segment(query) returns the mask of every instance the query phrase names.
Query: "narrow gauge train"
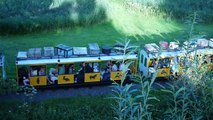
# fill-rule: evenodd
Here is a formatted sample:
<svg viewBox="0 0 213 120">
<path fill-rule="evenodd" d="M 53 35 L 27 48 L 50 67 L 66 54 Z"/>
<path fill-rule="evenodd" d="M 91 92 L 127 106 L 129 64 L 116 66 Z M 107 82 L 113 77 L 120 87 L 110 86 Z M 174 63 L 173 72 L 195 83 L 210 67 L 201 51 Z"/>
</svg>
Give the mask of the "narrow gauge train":
<svg viewBox="0 0 213 120">
<path fill-rule="evenodd" d="M 27 52 L 22 51 L 18 53 L 16 61 L 16 75 L 19 85 L 23 85 L 28 84 L 38 87 L 61 86 L 68 85 L 91 84 L 95 83 L 98 84 L 111 82 L 110 79 L 119 81 L 123 75 L 122 70 L 125 63 L 120 63 L 124 58 L 122 50 L 115 50 L 108 46 L 102 47 L 102 53 L 97 43 L 88 44 L 88 49 L 85 47 L 71 47 L 61 44 L 54 47 L 44 47 L 44 51 L 43 56 L 41 52 L 41 48 L 32 48 Z M 157 78 L 165 78 L 175 73 L 180 74 L 183 67 L 183 60 L 182 60 L 185 56 L 185 51 L 175 42 L 170 42 L 170 44 L 164 41 L 165 42 L 160 42 L 160 46 L 163 50 L 159 53 L 159 47 L 155 43 L 147 44 L 144 47 L 139 53 L 139 57 L 137 53 L 133 53 L 129 55 L 125 58 L 125 61 L 133 61 L 129 67 L 127 73 L 130 74 L 135 74 L 139 72 L 150 77 L 157 71 Z M 208 60 L 208 64 L 212 70 L 213 56 L 213 51 L 212 40 L 200 39 L 197 42 L 197 46 L 195 50 L 191 51 L 192 56 L 195 52 L 199 54 L 205 54 Z M 174 66 L 178 66 L 177 70 L 172 69 Z M 153 67 L 157 64 L 156 68 Z"/>
</svg>

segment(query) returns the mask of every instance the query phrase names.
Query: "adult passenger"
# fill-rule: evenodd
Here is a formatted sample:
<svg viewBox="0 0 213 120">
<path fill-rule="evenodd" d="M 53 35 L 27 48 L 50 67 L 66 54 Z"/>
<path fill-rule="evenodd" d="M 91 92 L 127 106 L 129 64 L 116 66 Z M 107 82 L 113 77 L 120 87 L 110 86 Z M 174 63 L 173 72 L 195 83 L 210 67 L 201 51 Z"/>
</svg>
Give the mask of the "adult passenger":
<svg viewBox="0 0 213 120">
<path fill-rule="evenodd" d="M 117 71 L 118 69 L 117 65 L 114 63 L 112 67 L 112 71 Z"/>
<path fill-rule="evenodd" d="M 24 75 L 23 80 L 23 84 L 25 85 L 29 85 L 29 79 L 27 79 Z"/>
<path fill-rule="evenodd" d="M 84 73 L 85 67 L 85 63 L 82 63 L 81 67 L 78 71 L 77 76 L 77 82 L 79 83 L 83 83 L 84 79 Z"/>
<path fill-rule="evenodd" d="M 57 70 L 55 68 L 51 68 L 49 72 L 49 82 L 53 84 L 55 84 L 58 79 L 57 74 Z"/>
</svg>

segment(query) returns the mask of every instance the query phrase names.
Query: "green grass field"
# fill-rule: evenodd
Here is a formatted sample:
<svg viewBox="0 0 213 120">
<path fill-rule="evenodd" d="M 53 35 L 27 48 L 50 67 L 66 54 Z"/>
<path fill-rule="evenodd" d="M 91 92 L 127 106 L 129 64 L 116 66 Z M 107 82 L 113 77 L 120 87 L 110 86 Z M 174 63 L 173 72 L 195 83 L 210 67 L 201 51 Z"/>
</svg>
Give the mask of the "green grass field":
<svg viewBox="0 0 213 120">
<path fill-rule="evenodd" d="M 71 29 L 61 30 L 61 29 L 53 31 L 34 34 L 30 34 L 13 36 L 0 36 L 0 39 L 1 47 L 4 51 L 6 58 L 6 65 L 7 73 L 9 77 L 14 77 L 15 75 L 15 58 L 17 54 L 18 51 L 27 51 L 29 48 L 40 47 L 42 48 L 46 46 L 54 46 L 61 43 L 71 46 L 87 46 L 88 43 L 96 42 L 101 46 L 108 44 L 109 45 L 113 45 L 116 41 L 117 40 L 121 40 L 127 37 L 131 39 L 131 43 L 136 45 L 141 46 L 146 43 L 154 42 L 158 42 L 162 40 L 172 41 L 173 40 L 178 40 L 183 41 L 187 39 L 188 31 L 187 33 L 188 27 L 188 25 L 180 24 L 175 23 L 174 26 L 176 26 L 180 29 L 169 33 L 165 33 L 148 35 L 134 35 L 130 36 L 125 34 L 121 31 L 116 28 L 117 27 L 110 23 L 112 22 L 105 22 L 107 23 L 103 23 L 96 25 L 84 28 L 82 27 L 76 27 L 75 29 Z M 200 25 L 195 28 L 197 34 L 204 34 L 211 37 L 213 33 L 212 33 L 211 29 L 213 25 Z"/>
<path fill-rule="evenodd" d="M 0 43 L 1 47 L 4 51 L 6 56 L 6 65 L 7 73 L 9 77 L 15 77 L 15 57 L 18 51 L 27 51 L 29 48 L 50 46 L 54 46 L 61 43 L 71 46 L 87 46 L 88 43 L 97 42 L 101 46 L 107 44 L 112 45 L 118 40 L 126 38 L 130 38 L 132 43 L 136 45 L 141 46 L 146 43 L 154 42 L 158 42 L 162 40 L 170 41 L 177 40 L 182 41 L 187 40 L 190 29 L 190 25 L 185 24 L 180 22 L 176 22 L 176 20 L 164 20 L 161 14 L 157 14 L 150 9 L 143 9 L 143 12 L 135 6 L 128 6 L 128 4 L 122 0 L 120 1 L 113 0 L 110 2 L 106 0 L 102 1 L 98 0 L 94 3 L 96 3 L 96 7 L 101 7 L 105 9 L 107 20 L 98 24 L 88 26 L 84 27 L 64 28 L 64 29 L 59 28 L 51 30 L 47 30 L 31 34 L 4 36 L 0 36 Z M 202 35 L 206 35 L 210 37 L 213 35 L 212 30 L 213 24 L 203 24 L 199 25 L 196 25 L 194 30 L 195 34 Z M 66 1 L 61 1 L 55 0 L 54 2 L 55 7 L 59 6 Z M 73 1 L 69 0 L 67 1 Z"/>
</svg>

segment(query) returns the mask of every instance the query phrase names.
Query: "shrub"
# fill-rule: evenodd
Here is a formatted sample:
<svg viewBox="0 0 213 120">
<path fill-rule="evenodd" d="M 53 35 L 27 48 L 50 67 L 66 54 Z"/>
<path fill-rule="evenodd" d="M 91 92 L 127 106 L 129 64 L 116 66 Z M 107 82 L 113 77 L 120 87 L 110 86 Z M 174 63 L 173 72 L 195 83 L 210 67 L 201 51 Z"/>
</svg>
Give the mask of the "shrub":
<svg viewBox="0 0 213 120">
<path fill-rule="evenodd" d="M 12 92 L 16 92 L 18 89 L 19 88 L 16 82 L 16 80 L 12 79 L 8 79 L 4 80 L 0 79 L 0 96 L 2 94 L 6 94 Z"/>
</svg>

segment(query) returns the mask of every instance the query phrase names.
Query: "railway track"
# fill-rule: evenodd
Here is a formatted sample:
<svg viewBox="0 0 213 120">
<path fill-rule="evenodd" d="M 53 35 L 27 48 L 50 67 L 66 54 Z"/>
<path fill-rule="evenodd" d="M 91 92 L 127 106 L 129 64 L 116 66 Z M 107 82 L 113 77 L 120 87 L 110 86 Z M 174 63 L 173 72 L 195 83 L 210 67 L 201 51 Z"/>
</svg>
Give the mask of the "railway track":
<svg viewBox="0 0 213 120">
<path fill-rule="evenodd" d="M 89 96 L 87 95 L 94 96 L 108 94 L 112 93 L 112 87 L 109 87 L 112 85 L 103 85 L 99 86 L 92 86 L 74 87 L 67 88 L 49 89 L 39 89 L 37 90 L 37 94 L 34 95 L 32 99 L 34 101 L 38 101 L 51 99 L 58 98 L 67 97 L 84 96 Z M 2 95 L 0 96 L 0 100 L 19 100 L 23 101 L 27 98 L 26 97 L 23 93 L 8 93 L 10 94 Z M 153 88 L 157 89 L 160 88 L 157 84 L 160 84 L 164 86 L 167 86 L 166 82 L 167 83 L 171 83 L 171 81 L 166 80 L 158 80 L 153 84 Z M 138 84 L 134 84 L 134 87 L 139 87 L 139 85 Z"/>
</svg>

